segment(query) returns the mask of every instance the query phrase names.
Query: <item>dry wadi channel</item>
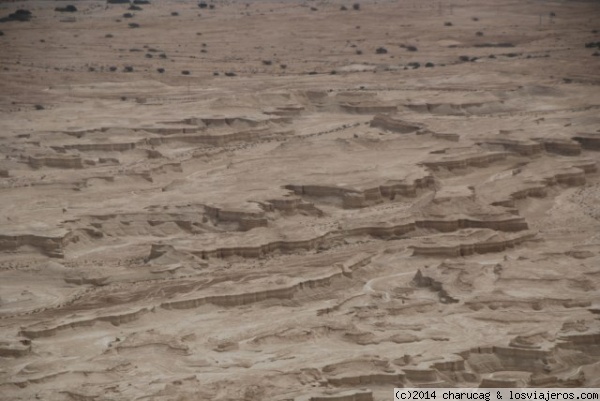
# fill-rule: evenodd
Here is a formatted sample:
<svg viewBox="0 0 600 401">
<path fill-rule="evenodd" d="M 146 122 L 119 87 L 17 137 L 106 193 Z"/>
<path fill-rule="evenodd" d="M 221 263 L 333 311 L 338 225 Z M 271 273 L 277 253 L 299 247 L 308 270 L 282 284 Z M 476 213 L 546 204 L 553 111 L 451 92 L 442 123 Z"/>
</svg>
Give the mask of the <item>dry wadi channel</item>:
<svg viewBox="0 0 600 401">
<path fill-rule="evenodd" d="M 496 0 L 220 1 L 20 0 L 0 3 L 0 400 L 101 401 L 111 400 L 380 401 L 391 399 L 393 387 L 600 387 L 600 3 L 596 1 Z"/>
</svg>

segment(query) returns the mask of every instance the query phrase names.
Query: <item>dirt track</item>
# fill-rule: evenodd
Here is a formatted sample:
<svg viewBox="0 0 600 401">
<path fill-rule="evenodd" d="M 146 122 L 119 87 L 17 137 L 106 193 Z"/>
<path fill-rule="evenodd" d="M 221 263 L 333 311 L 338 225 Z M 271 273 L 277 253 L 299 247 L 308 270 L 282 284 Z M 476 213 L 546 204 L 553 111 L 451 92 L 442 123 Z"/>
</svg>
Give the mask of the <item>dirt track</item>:
<svg viewBox="0 0 600 401">
<path fill-rule="evenodd" d="M 599 4 L 595 2 L 431 1 L 361 2 L 360 10 L 340 10 L 341 2 L 215 2 L 212 10 L 191 1 L 155 1 L 139 10 L 99 1 L 76 1 L 77 13 L 55 12 L 64 2 L 39 0 L 0 3 L 0 18 L 20 8 L 32 11 L 32 20 L 0 22 L 0 220 L 0 400 L 332 400 L 389 400 L 393 386 L 436 387 L 469 386 L 600 387 L 600 109 Z"/>
</svg>

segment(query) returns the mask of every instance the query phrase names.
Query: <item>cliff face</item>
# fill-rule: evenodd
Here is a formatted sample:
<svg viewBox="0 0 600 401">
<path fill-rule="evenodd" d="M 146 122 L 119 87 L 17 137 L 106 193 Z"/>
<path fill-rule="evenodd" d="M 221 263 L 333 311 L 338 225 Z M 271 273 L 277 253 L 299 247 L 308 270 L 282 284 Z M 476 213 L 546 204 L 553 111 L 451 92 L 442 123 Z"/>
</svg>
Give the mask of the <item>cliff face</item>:
<svg viewBox="0 0 600 401">
<path fill-rule="evenodd" d="M 299 398 L 298 401 L 373 401 L 374 399 L 371 391 L 364 390 L 362 391 L 347 391 L 332 395 L 312 396 L 307 397 L 309 398 Z"/>
<path fill-rule="evenodd" d="M 505 148 L 505 149 L 525 156 L 529 156 L 537 154 L 544 150 L 544 145 L 528 140 L 522 140 L 502 138 L 495 138 L 493 139 L 489 139 L 484 142 L 485 144 L 499 146 Z"/>
<path fill-rule="evenodd" d="M 79 169 L 84 168 L 83 161 L 80 157 L 76 156 L 60 156 L 30 156 L 28 162 L 31 167 L 36 168 L 48 167 L 70 169 Z"/>
<path fill-rule="evenodd" d="M 563 155 L 574 156 L 581 154 L 581 145 L 576 141 L 566 139 L 556 138 L 534 138 L 534 140 L 542 143 L 546 152 L 559 154 Z"/>
<path fill-rule="evenodd" d="M 50 326 L 42 324 L 21 330 L 19 334 L 30 339 L 34 339 L 53 336 L 57 335 L 60 331 L 82 327 L 88 327 L 93 325 L 98 322 L 108 322 L 115 326 L 137 320 L 142 315 L 148 312 L 146 308 L 130 313 L 119 313 L 103 316 L 96 317 L 91 319 L 81 320 L 77 320 L 54 326 Z"/>
<path fill-rule="evenodd" d="M 581 133 L 572 137 L 572 139 L 580 144 L 582 148 L 589 150 L 597 151 L 600 150 L 600 136 L 596 133 Z"/>
<path fill-rule="evenodd" d="M 386 199 L 394 199 L 396 195 L 407 197 L 415 197 L 419 191 L 424 189 L 433 188 L 435 183 L 432 175 L 425 175 L 424 177 L 418 178 L 411 181 L 404 180 L 391 181 L 369 188 L 361 189 L 322 185 L 286 185 L 285 188 L 291 190 L 297 195 L 318 198 L 332 197 L 341 200 L 342 204 L 344 208 L 361 208 L 382 202 Z"/>
<path fill-rule="evenodd" d="M 56 150 L 60 149 L 69 150 L 75 150 L 83 152 L 91 152 L 95 151 L 100 152 L 123 152 L 132 150 L 136 148 L 136 143 L 92 143 L 88 144 L 69 144 L 59 148 L 56 148 Z"/>
<path fill-rule="evenodd" d="M 440 237 L 440 241 L 448 239 L 448 244 L 426 244 L 422 243 L 412 246 L 414 256 L 426 256 L 457 257 L 462 257 L 476 254 L 500 252 L 518 245 L 535 237 L 535 233 L 529 232 L 524 232 L 512 235 L 489 235 L 492 233 L 482 231 L 468 232 L 464 236 L 450 237 Z M 481 236 L 472 234 L 483 234 Z"/>
<path fill-rule="evenodd" d="M 384 114 L 376 114 L 370 122 L 370 127 L 380 128 L 384 130 L 395 132 L 403 134 L 414 133 L 424 128 L 421 124 L 417 124 L 404 121 L 399 118 L 395 118 L 392 116 Z"/>
<path fill-rule="evenodd" d="M 4 235 L 0 234 L 0 251 L 7 251 L 12 252 L 17 251 L 20 247 L 29 246 L 38 249 L 44 254 L 50 257 L 61 258 L 64 256 L 63 251 L 65 246 L 69 241 L 69 236 L 47 236 L 31 234 L 9 235 Z"/>
<path fill-rule="evenodd" d="M 443 168 L 450 170 L 457 169 L 466 168 L 470 166 L 475 167 L 483 167 L 495 162 L 505 160 L 508 154 L 503 152 L 488 152 L 490 153 L 481 154 L 456 156 L 434 161 L 429 161 L 423 162 L 423 165 L 433 170 L 437 170 Z"/>
</svg>

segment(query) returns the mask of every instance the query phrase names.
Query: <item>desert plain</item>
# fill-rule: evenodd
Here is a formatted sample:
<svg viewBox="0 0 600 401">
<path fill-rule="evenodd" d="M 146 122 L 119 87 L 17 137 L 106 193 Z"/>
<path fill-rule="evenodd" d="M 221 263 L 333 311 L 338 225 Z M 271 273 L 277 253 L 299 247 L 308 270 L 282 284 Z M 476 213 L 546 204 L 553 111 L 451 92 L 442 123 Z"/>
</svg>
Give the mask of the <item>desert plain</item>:
<svg viewBox="0 0 600 401">
<path fill-rule="evenodd" d="M 600 1 L 487 0 L 307 1 L 132 1 L 2 1 L 0 8 L 0 400 L 97 401 L 113 400 L 390 401 L 393 387 L 600 387 Z"/>
</svg>

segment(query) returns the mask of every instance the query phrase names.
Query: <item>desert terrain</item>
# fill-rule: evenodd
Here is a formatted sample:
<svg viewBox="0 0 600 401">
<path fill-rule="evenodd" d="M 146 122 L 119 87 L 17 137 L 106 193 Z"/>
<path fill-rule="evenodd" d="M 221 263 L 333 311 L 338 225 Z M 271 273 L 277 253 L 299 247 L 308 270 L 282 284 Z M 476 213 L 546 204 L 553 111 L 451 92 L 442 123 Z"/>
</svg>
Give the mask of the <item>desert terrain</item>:
<svg viewBox="0 0 600 401">
<path fill-rule="evenodd" d="M 0 2 L 0 400 L 95 401 L 118 400 L 390 401 L 394 387 L 600 387 L 600 2 L 523 0 L 235 1 L 140 0 L 130 3 L 37 0 Z"/>
</svg>

